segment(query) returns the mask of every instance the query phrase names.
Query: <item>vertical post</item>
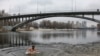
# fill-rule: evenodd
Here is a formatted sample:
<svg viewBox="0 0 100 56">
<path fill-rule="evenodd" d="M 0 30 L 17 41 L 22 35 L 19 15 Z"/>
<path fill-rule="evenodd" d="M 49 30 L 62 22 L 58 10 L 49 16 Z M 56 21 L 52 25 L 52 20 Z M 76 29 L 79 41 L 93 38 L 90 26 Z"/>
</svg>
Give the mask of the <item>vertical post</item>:
<svg viewBox="0 0 100 56">
<path fill-rule="evenodd" d="M 5 26 L 5 20 L 3 20 L 4 25 L 2 26 Z"/>
<path fill-rule="evenodd" d="M 82 17 L 84 17 L 84 14 L 82 14 Z"/>
<path fill-rule="evenodd" d="M 5 27 L 7 25 L 7 21 L 6 18 L 4 24 L 5 22 Z"/>
<path fill-rule="evenodd" d="M 5 25 L 4 22 L 4 20 L 2 20 L 3 24 L 3 27 Z"/>
<path fill-rule="evenodd" d="M 15 21 L 17 25 L 17 17 L 15 20 Z"/>
<path fill-rule="evenodd" d="M 11 24 L 13 27 L 13 19 L 11 19 Z"/>
<path fill-rule="evenodd" d="M 94 14 L 92 14 L 92 19 L 94 19 Z"/>
<path fill-rule="evenodd" d="M 29 24 L 29 30 L 31 26 L 31 21 Z M 31 20 L 30 16 L 29 19 L 30 20 Z"/>
<path fill-rule="evenodd" d="M 1 25 L 1 19 L 0 21 L 0 27 Z"/>
<path fill-rule="evenodd" d="M 23 16 L 21 22 L 25 21 L 24 20 Z M 24 26 L 21 27 L 24 28 Z"/>
<path fill-rule="evenodd" d="M 27 25 L 29 24 L 26 24 L 26 28 L 27 30 Z M 26 16 L 26 20 L 27 22 L 27 18 Z"/>
<path fill-rule="evenodd" d="M 19 19 L 19 24 L 21 21 L 19 17 Z"/>
<path fill-rule="evenodd" d="M 13 26 L 12 23 L 13 25 L 12 18 L 10 21 L 12 22 L 10 22 L 11 26 Z"/>
<path fill-rule="evenodd" d="M 8 26 L 10 26 L 10 23 L 9 25 L 10 22 L 9 23 L 10 20 L 9 18 L 8 21 Z"/>
<path fill-rule="evenodd" d="M 22 18 L 22 23 L 24 20 L 24 18 Z"/>
<path fill-rule="evenodd" d="M 3 20 L 1 20 L 1 25 L 0 26 L 3 26 Z"/>
<path fill-rule="evenodd" d="M 16 18 L 16 24 L 18 24 L 18 18 Z"/>
<path fill-rule="evenodd" d="M 7 19 L 5 19 L 4 22 L 4 26 L 8 25 L 7 24 Z"/>
<path fill-rule="evenodd" d="M 11 27 L 11 19 L 9 19 L 9 24 Z"/>
<path fill-rule="evenodd" d="M 15 21 L 14 20 L 15 18 L 13 18 L 13 27 L 15 25 Z"/>
<path fill-rule="evenodd" d="M 2 26 L 2 22 L 3 23 L 1 19 L 0 21 L 0 26 Z"/>
<path fill-rule="evenodd" d="M 9 24 L 11 27 L 11 19 L 9 19 Z"/>
<path fill-rule="evenodd" d="M 9 19 L 6 19 L 6 26 L 8 26 L 8 23 Z"/>
</svg>

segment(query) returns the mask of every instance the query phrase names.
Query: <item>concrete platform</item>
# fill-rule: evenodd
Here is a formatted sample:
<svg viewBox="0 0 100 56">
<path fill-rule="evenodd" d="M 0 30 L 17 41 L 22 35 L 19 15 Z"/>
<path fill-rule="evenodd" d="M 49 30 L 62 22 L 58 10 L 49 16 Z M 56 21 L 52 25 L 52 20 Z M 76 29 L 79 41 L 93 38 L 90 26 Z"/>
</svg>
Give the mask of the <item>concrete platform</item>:
<svg viewBox="0 0 100 56">
<path fill-rule="evenodd" d="M 100 56 L 100 45 L 98 42 L 97 44 L 93 45 L 95 44 L 80 45 L 75 45 L 77 46 L 73 45 L 63 45 L 65 44 L 59 45 L 54 45 L 56 44 L 52 45 L 35 45 L 37 50 L 41 53 L 39 53 L 32 56 Z M 32 46 L 22 46 L 20 47 L 12 47 L 8 48 L 0 49 L 0 56 L 27 56 L 25 53 L 25 52 L 27 49 L 28 48 Z"/>
<path fill-rule="evenodd" d="M 28 47 L 12 47 L 8 48 L 0 49 L 0 56 L 15 56 L 20 55 L 21 56 L 25 56 L 25 53 L 24 53 Z"/>
<path fill-rule="evenodd" d="M 37 50 L 41 53 L 39 53 L 35 54 L 35 56 L 69 56 L 69 54 L 65 52 L 64 51 L 64 50 L 59 49 L 64 47 L 59 47 L 61 46 L 60 44 L 58 48 L 58 44 L 57 46 L 55 45 L 35 45 Z M 27 49 L 28 48 L 32 46 L 22 46 L 20 47 L 15 47 L 5 48 L 0 50 L 0 56 L 27 56 L 25 53 L 25 52 Z M 33 56 L 34 56 L 34 55 L 33 54 Z"/>
<path fill-rule="evenodd" d="M 15 47 L 5 48 L 0 50 L 0 56 L 27 56 L 25 53 L 25 52 L 27 49 L 28 48 L 31 46 L 23 46 L 21 47 Z M 45 46 L 36 46 L 36 48 L 40 53 L 34 55 L 37 56 L 59 56 L 57 55 L 63 51 L 61 51 L 59 49 L 51 47 Z"/>
</svg>

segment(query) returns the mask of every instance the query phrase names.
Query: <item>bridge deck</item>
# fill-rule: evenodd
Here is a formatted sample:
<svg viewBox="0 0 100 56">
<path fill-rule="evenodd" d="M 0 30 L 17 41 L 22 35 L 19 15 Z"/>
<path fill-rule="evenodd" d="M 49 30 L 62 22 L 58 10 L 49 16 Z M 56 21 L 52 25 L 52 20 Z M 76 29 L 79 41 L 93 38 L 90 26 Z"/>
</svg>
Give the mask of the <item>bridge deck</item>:
<svg viewBox="0 0 100 56">
<path fill-rule="evenodd" d="M 24 17 L 28 17 L 39 16 L 52 15 L 100 15 L 100 12 L 94 11 L 89 11 L 87 12 L 62 12 L 50 13 L 44 13 L 36 14 L 32 14 L 20 15 L 12 16 L 0 17 L 0 21 L 2 19 L 4 19 L 17 18 Z"/>
</svg>

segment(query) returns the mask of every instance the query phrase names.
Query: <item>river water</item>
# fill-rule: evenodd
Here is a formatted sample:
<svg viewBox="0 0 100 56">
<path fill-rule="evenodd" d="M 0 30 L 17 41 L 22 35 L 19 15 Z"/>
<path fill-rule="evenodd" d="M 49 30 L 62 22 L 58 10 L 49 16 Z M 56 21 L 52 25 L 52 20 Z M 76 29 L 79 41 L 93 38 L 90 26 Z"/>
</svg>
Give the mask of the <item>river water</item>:
<svg viewBox="0 0 100 56">
<path fill-rule="evenodd" d="M 38 43 L 42 43 L 42 44 L 51 44 L 51 43 L 68 43 L 68 44 L 87 44 L 87 43 L 96 42 L 100 41 L 100 33 L 94 30 L 93 32 L 92 30 L 51 30 L 51 31 L 32 31 L 32 32 L 29 32 L 32 35 L 30 36 L 31 41 L 38 42 Z M 28 32 L 27 33 L 28 33 Z"/>
<path fill-rule="evenodd" d="M 1 37 L 0 42 L 1 46 L 3 44 L 27 44 L 32 43 L 47 44 L 61 43 L 74 44 L 85 44 L 95 42 L 99 42 L 100 40 L 100 32 L 99 32 L 95 30 L 36 30 L 32 31 L 28 31 L 18 32 L 14 32 L 0 33 L 0 39 Z"/>
</svg>

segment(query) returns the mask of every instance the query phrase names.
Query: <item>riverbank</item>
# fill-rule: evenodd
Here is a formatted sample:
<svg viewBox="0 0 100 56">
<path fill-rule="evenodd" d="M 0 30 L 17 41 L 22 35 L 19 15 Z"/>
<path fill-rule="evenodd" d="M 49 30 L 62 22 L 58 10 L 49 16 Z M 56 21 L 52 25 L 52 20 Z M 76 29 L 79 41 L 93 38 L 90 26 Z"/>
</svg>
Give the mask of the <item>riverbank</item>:
<svg viewBox="0 0 100 56">
<path fill-rule="evenodd" d="M 32 29 L 30 30 L 20 29 L 16 30 L 19 32 L 26 31 L 62 31 L 73 30 L 79 30 L 77 29 L 44 29 L 38 28 L 40 29 Z"/>
<path fill-rule="evenodd" d="M 37 29 L 32 29 L 28 30 L 24 29 L 17 29 L 18 32 L 27 31 L 69 31 L 82 30 L 92 30 L 90 29 L 44 29 L 41 28 Z M 93 29 L 92 31 L 97 31 L 97 29 Z"/>
<path fill-rule="evenodd" d="M 92 43 L 86 44 L 75 45 L 67 44 L 60 44 L 62 43 L 56 44 L 50 44 L 46 45 L 40 44 L 42 45 L 36 45 L 36 50 L 37 48 L 40 52 L 40 53 L 36 55 L 38 56 L 100 56 L 100 42 L 96 43 Z M 20 47 L 14 47 L 3 49 L 0 50 L 0 55 L 3 56 L 25 56 L 25 53 L 26 49 L 30 46 L 24 46 Z"/>
</svg>

